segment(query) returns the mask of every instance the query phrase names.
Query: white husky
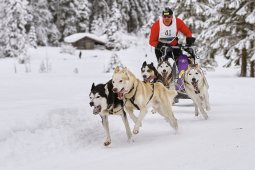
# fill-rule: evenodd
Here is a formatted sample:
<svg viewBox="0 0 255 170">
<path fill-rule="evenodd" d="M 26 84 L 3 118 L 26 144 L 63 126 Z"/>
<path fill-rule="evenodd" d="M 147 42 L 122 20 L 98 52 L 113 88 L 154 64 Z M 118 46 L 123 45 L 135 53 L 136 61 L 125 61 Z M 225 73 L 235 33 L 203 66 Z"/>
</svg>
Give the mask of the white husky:
<svg viewBox="0 0 255 170">
<path fill-rule="evenodd" d="M 172 105 L 173 99 L 177 93 L 175 90 L 168 90 L 163 84 L 158 82 L 156 83 L 146 83 L 136 78 L 134 74 L 126 68 L 122 68 L 116 67 L 112 78 L 113 88 L 113 92 L 117 94 L 120 100 L 124 99 L 125 103 L 125 108 L 130 115 L 135 124 L 133 131 L 134 135 L 135 134 L 139 133 L 139 129 L 142 121 L 146 114 L 148 110 L 148 108 L 152 106 L 154 110 L 164 117 L 170 124 L 173 128 L 177 130 L 178 126 L 177 121 L 172 111 Z M 140 109 L 140 113 L 137 119 L 133 112 L 134 108 Z"/>
<path fill-rule="evenodd" d="M 195 107 L 195 114 L 197 117 L 199 113 L 198 108 L 204 118 L 204 119 L 208 119 L 208 116 L 205 110 L 209 111 L 210 110 L 209 97 L 208 90 L 209 86 L 205 76 L 204 75 L 203 71 L 199 65 L 197 64 L 192 64 L 194 65 L 189 65 L 187 70 L 185 72 L 184 81 L 184 85 L 187 95 L 193 100 Z"/>
</svg>

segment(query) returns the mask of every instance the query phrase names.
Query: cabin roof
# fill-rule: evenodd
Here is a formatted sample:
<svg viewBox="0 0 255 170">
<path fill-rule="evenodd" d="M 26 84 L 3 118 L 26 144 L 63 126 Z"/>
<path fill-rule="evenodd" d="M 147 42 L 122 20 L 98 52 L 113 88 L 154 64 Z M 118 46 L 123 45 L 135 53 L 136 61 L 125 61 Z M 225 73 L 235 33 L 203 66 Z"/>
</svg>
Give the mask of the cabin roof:
<svg viewBox="0 0 255 170">
<path fill-rule="evenodd" d="M 64 41 L 68 43 L 74 43 L 86 37 L 95 41 L 99 43 L 104 44 L 106 43 L 106 40 L 104 38 L 100 37 L 99 37 L 96 35 L 89 33 L 76 33 L 74 34 L 73 34 L 64 38 Z"/>
</svg>

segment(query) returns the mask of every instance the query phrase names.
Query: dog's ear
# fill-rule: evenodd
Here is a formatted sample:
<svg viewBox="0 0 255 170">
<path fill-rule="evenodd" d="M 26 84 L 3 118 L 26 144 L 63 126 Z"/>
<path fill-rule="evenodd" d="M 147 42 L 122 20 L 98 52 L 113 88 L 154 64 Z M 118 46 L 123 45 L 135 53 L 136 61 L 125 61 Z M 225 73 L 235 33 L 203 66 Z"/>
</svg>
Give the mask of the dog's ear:
<svg viewBox="0 0 255 170">
<path fill-rule="evenodd" d="M 130 79 L 128 73 L 129 72 L 125 72 L 125 75 L 124 80 L 130 81 L 128 80 Z"/>
<path fill-rule="evenodd" d="M 120 71 L 120 67 L 118 66 L 116 66 L 114 70 L 114 73 L 116 73 Z"/>
<path fill-rule="evenodd" d="M 191 66 L 189 63 L 188 66 L 187 70 L 188 70 L 192 67 Z"/>
<path fill-rule="evenodd" d="M 147 62 L 145 60 L 142 65 L 142 67 L 146 66 L 147 64 Z"/>
<path fill-rule="evenodd" d="M 123 72 L 125 76 L 123 76 L 124 81 L 125 80 L 129 80 L 129 72 L 126 66 L 125 68 L 123 68 L 122 72 Z"/>
<path fill-rule="evenodd" d="M 91 90 L 95 88 L 95 84 L 93 82 L 91 89 Z"/>
<path fill-rule="evenodd" d="M 159 63 L 158 61 L 159 64 L 163 62 L 165 60 L 162 58 L 163 57 L 159 58 Z"/>
<path fill-rule="evenodd" d="M 106 95 L 109 96 L 108 84 L 107 84 L 104 86 Z"/>
<path fill-rule="evenodd" d="M 124 67 L 122 70 L 123 73 L 126 73 L 127 71 L 127 67 Z"/>
<path fill-rule="evenodd" d="M 150 65 L 154 67 L 154 65 L 152 61 Z"/>
</svg>

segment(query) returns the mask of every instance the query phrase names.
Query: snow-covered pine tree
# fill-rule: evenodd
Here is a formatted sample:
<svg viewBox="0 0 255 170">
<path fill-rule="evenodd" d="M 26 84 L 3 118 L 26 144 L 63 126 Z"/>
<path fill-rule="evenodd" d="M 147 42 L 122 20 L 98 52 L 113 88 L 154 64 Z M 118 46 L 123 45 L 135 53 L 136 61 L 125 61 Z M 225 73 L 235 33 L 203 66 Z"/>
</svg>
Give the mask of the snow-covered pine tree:
<svg viewBox="0 0 255 170">
<path fill-rule="evenodd" d="M 129 12 L 131 7 L 129 3 L 129 0 L 121 0 L 123 1 L 119 1 L 117 2 L 119 6 L 121 15 L 122 17 L 121 22 L 121 26 L 123 29 L 124 30 L 128 31 L 127 30 L 127 22 L 130 18 L 129 16 Z"/>
<path fill-rule="evenodd" d="M 118 66 L 123 67 L 123 65 L 120 60 L 117 54 L 115 53 L 113 53 L 110 59 L 110 62 L 109 62 L 107 67 L 105 71 L 107 73 L 111 72 L 112 71 Z"/>
<path fill-rule="evenodd" d="M 56 25 L 61 35 L 60 41 L 61 41 L 65 38 L 64 37 L 73 33 L 77 32 L 76 25 L 75 23 L 77 23 L 77 19 L 75 16 L 75 12 L 73 6 L 73 0 L 58 0 L 56 1 L 52 0 L 48 0 L 51 7 L 52 8 L 50 8 L 53 14 Z"/>
<path fill-rule="evenodd" d="M 28 35 L 28 41 L 30 46 L 34 48 L 37 48 L 37 39 L 34 25 L 31 25 Z"/>
<path fill-rule="evenodd" d="M 247 70 L 246 62 L 249 67 L 250 59 L 254 54 L 254 45 L 255 31 L 254 33 L 255 25 L 255 14 L 254 7 L 255 3 L 251 0 L 241 0 L 225 1 L 215 0 L 214 10 L 216 9 L 215 15 L 212 19 L 207 30 L 202 31 L 201 35 L 200 35 L 203 39 L 203 43 L 206 44 L 206 49 L 204 49 L 208 51 L 208 57 L 213 58 L 217 54 L 222 55 L 229 59 L 229 62 L 224 66 L 229 67 L 235 65 L 245 64 L 240 67 L 244 69 L 241 72 L 241 76 L 246 76 L 246 68 Z"/>
<path fill-rule="evenodd" d="M 146 21 L 144 25 L 142 26 L 141 30 L 145 37 L 148 37 L 150 33 L 150 30 L 152 25 L 158 18 L 161 14 L 161 13 L 165 6 L 168 6 L 165 3 L 158 0 L 145 0 L 147 1 L 142 1 L 148 6 L 144 9 L 146 16 Z"/>
<path fill-rule="evenodd" d="M 110 9 L 109 6 L 105 0 L 93 0 L 92 7 L 90 22 L 90 32 L 91 32 L 99 36 L 104 34 L 106 31 L 107 24 L 109 20 L 110 13 Z"/>
<path fill-rule="evenodd" d="M 90 20 L 89 20 L 91 13 L 91 3 L 88 2 L 88 0 L 74 0 L 74 2 L 73 2 L 76 13 L 76 16 L 78 20 L 78 23 L 76 23 L 77 27 L 77 32 L 89 32 L 89 26 Z"/>
<path fill-rule="evenodd" d="M 119 50 L 120 47 L 121 49 L 121 42 L 118 41 L 119 38 L 117 34 L 116 35 L 117 31 L 121 31 L 120 27 L 121 15 L 119 10 L 117 4 L 116 0 L 114 0 L 112 4 L 110 18 L 108 23 L 106 27 L 106 33 L 108 37 L 108 42 L 106 43 L 106 47 L 109 49 L 114 49 Z"/>
<path fill-rule="evenodd" d="M 62 34 L 65 38 L 67 36 L 78 32 L 77 29 L 78 17 L 76 15 L 76 8 L 73 3 L 74 2 L 68 2 L 70 3 L 66 6 L 62 8 L 63 12 L 62 19 L 61 17 L 62 21 L 63 30 Z"/>
<path fill-rule="evenodd" d="M 6 36 L 3 38 L 5 38 L 4 43 L 5 41 L 4 47 L 5 45 L 5 52 L 4 52 L 6 57 L 19 57 L 21 63 L 24 63 L 24 58 L 26 55 L 26 50 L 27 52 L 26 45 L 26 38 L 27 36 L 25 26 L 27 23 L 27 19 L 30 17 L 27 11 L 28 9 L 28 1 L 26 0 L 4 0 L 4 13 L 3 28 L 4 31 Z"/>
<path fill-rule="evenodd" d="M 0 22 L 0 58 L 3 58 L 4 56 L 4 46 L 5 42 L 4 42 L 6 35 L 4 31 L 4 26 L 3 22 Z M 0 21 L 3 21 L 5 16 L 4 11 L 5 10 L 0 10 Z M 4 9 L 4 5 L 3 0 L 0 0 L 0 8 L 3 9 Z"/>
<path fill-rule="evenodd" d="M 91 12 L 89 8 L 91 6 L 90 3 L 89 4 L 87 0 L 69 0 L 64 3 L 62 8 L 61 8 L 63 11 L 63 15 L 61 15 L 62 26 L 63 32 L 63 36 L 65 37 L 71 34 L 81 32 L 88 32 L 89 30 L 89 16 Z"/>
<path fill-rule="evenodd" d="M 50 4 L 48 4 L 48 1 L 42 0 L 31 0 L 30 4 L 30 12 L 33 17 L 32 22 L 28 24 L 30 24 L 30 26 L 35 26 L 36 37 L 37 39 L 37 44 L 43 46 L 48 45 L 46 44 L 53 45 L 57 45 L 59 42 L 60 37 L 60 33 L 57 28 L 53 21 L 53 16 L 49 8 L 50 7 L 54 8 L 54 6 L 50 6 Z"/>
<path fill-rule="evenodd" d="M 132 32 L 137 32 L 139 29 L 141 25 L 142 27 L 142 23 L 139 23 L 143 20 L 138 18 L 143 18 L 142 12 L 140 7 L 137 3 L 137 0 L 129 0 L 130 6 L 130 11 L 128 11 L 129 16 L 129 20 L 127 20 L 127 30 L 129 33 Z"/>
</svg>

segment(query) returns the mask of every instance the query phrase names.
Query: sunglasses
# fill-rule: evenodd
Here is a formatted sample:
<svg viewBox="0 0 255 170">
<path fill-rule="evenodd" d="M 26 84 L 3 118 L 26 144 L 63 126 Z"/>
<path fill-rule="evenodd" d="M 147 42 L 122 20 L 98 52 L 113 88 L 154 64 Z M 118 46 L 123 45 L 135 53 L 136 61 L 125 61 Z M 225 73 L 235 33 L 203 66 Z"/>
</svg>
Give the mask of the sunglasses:
<svg viewBox="0 0 255 170">
<path fill-rule="evenodd" d="M 173 16 L 169 15 L 164 16 L 163 14 L 163 18 L 173 18 Z"/>
</svg>

